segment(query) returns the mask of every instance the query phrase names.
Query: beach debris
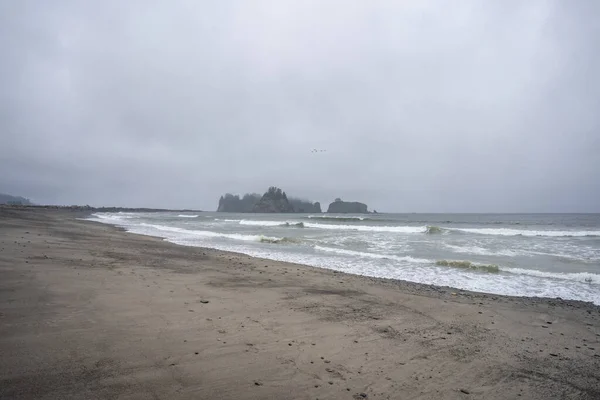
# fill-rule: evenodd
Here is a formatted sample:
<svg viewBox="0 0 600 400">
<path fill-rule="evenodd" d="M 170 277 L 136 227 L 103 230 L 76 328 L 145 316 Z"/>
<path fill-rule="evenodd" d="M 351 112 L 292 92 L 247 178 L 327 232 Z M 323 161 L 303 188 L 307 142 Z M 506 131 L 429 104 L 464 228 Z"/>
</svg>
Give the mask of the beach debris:
<svg viewBox="0 0 600 400">
<path fill-rule="evenodd" d="M 210 302 L 207 300 L 200 300 L 200 303 L 204 304 L 208 304 Z"/>
<path fill-rule="evenodd" d="M 255 386 L 261 386 L 264 384 L 260 381 L 254 381 Z"/>
<path fill-rule="evenodd" d="M 469 391 L 465 389 L 460 389 L 460 393 L 461 392 L 468 395 L 470 394 L 470 391 Z"/>
</svg>

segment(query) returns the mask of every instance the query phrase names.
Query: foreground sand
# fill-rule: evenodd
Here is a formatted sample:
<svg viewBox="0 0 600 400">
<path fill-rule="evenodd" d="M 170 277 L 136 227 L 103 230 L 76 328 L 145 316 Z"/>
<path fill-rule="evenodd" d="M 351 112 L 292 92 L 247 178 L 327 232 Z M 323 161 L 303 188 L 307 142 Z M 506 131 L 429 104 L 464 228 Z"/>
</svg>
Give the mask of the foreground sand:
<svg viewBox="0 0 600 400">
<path fill-rule="evenodd" d="M 109 226 L 77 220 L 74 213 L 38 210 L 0 209 L 0 399 L 487 399 L 600 399 L 600 308 L 585 303 L 482 295 L 452 289 L 372 279 L 211 250 L 173 245 L 155 238 L 129 234 Z"/>
</svg>

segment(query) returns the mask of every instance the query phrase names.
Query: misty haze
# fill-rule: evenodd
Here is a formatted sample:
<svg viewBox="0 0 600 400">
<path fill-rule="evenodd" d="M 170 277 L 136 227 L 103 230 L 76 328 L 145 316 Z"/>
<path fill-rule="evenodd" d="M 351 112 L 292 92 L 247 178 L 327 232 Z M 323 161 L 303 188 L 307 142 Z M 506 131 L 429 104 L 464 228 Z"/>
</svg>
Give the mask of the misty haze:
<svg viewBox="0 0 600 400">
<path fill-rule="evenodd" d="M 598 212 L 600 156 L 599 78 L 598 25 L 594 19 L 600 9 L 597 1 L 454 2 L 227 1 L 214 4 L 177 1 L 147 3 L 143 1 L 110 1 L 86 3 L 66 0 L 53 2 L 3 1 L 0 10 L 1 87 L 0 102 L 0 192 L 28 197 L 38 204 L 74 204 L 214 210 L 222 193 L 251 193 L 275 185 L 300 196 L 327 204 L 337 197 L 353 199 L 387 212 Z"/>
<path fill-rule="evenodd" d="M 190 0 L 0 0 L 0 399 L 298 399 L 400 399 L 505 400 L 600 399 L 600 0 L 412 0 L 251 0 L 194 1 Z"/>
</svg>

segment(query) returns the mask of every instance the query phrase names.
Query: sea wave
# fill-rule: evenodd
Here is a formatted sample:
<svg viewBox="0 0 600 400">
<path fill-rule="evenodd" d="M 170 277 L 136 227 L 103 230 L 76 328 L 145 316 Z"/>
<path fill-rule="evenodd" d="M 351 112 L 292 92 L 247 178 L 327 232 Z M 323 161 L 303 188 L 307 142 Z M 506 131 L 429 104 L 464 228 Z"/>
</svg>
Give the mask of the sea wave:
<svg viewBox="0 0 600 400">
<path fill-rule="evenodd" d="M 456 253 L 460 253 L 477 255 L 490 256 L 500 256 L 513 257 L 519 255 L 519 253 L 515 251 L 511 250 L 500 250 L 494 251 L 486 249 L 485 248 L 473 245 L 474 246 L 460 246 L 448 244 L 444 244 L 444 248 L 445 247 L 451 250 Z"/>
<path fill-rule="evenodd" d="M 371 220 L 370 218 L 359 216 L 318 216 L 310 215 L 305 218 L 312 219 L 324 220 L 326 221 L 351 222 L 356 221 Z"/>
<path fill-rule="evenodd" d="M 424 263 L 431 263 L 431 261 L 426 259 L 421 259 L 408 256 L 403 256 L 391 255 L 357 251 L 345 249 L 326 247 L 318 245 L 314 245 L 314 249 L 320 251 L 350 256 L 368 258 L 390 260 L 423 264 Z"/>
<path fill-rule="evenodd" d="M 427 226 L 426 228 L 426 232 L 424 233 L 431 234 L 442 234 L 440 233 L 446 232 L 446 230 L 437 226 Z"/>
<path fill-rule="evenodd" d="M 176 233 L 181 235 L 185 235 L 210 238 L 224 238 L 242 241 L 261 242 L 269 240 L 274 242 L 283 240 L 284 238 L 269 237 L 261 235 L 251 235 L 232 233 L 222 233 L 210 231 L 198 230 L 192 230 L 161 225 L 143 223 L 139 226 L 150 228 L 164 232 Z"/>
<path fill-rule="evenodd" d="M 492 264 L 488 265 L 482 264 L 478 264 L 468 261 L 462 260 L 464 261 L 454 260 L 439 260 L 435 262 L 435 265 L 440 266 L 448 267 L 459 268 L 478 271 L 484 272 L 497 273 L 500 271 L 500 266 Z"/>
<path fill-rule="evenodd" d="M 264 227 L 273 226 L 279 226 L 283 224 L 281 221 L 271 221 L 251 220 L 239 220 L 239 224 L 241 225 L 256 226 L 266 226 Z M 232 220 L 233 223 L 236 220 Z"/>
<path fill-rule="evenodd" d="M 428 230 L 426 226 L 385 226 L 363 225 L 355 225 L 333 224 L 320 223 L 288 221 L 284 222 L 280 221 L 254 220 L 240 220 L 238 224 L 252 226 L 274 227 L 279 226 L 290 226 L 311 228 L 316 229 L 337 230 L 342 231 L 346 230 L 351 231 L 386 232 L 405 233 L 424 233 Z"/>
<path fill-rule="evenodd" d="M 501 269 L 502 271 L 514 274 L 532 276 L 542 278 L 550 278 L 555 279 L 589 283 L 590 284 L 600 284 L 600 274 L 585 272 L 569 273 L 549 272 L 529 269 L 517 268 L 510 268 L 506 267 Z"/>
<path fill-rule="evenodd" d="M 411 233 L 425 233 L 428 227 L 424 226 L 382 226 L 360 225 L 341 225 L 314 223 L 306 223 L 305 226 L 309 228 L 321 229 L 338 230 L 360 231 L 379 232 L 390 232 L 410 234 Z"/>
<path fill-rule="evenodd" d="M 196 218 L 199 216 L 197 215 L 193 215 L 179 214 L 178 217 L 183 218 Z"/>
<path fill-rule="evenodd" d="M 138 216 L 132 213 L 118 212 L 120 213 L 94 213 L 90 216 L 103 222 L 112 223 L 117 223 L 117 222 L 129 219 L 138 218 Z"/>
<path fill-rule="evenodd" d="M 280 226 L 285 227 L 302 228 L 306 227 L 305 226 L 303 222 L 294 223 L 286 222 L 285 223 L 280 225 Z"/>
<path fill-rule="evenodd" d="M 300 241 L 299 239 L 295 238 L 286 237 L 280 238 L 265 237 L 261 237 L 260 242 L 263 243 L 277 244 L 294 243 L 299 243 Z"/>
<path fill-rule="evenodd" d="M 503 236 L 516 236 L 539 237 L 596 237 L 600 236 L 600 231 L 563 231 L 541 230 L 525 230 L 519 229 L 497 228 L 446 228 L 452 231 L 477 234 Z"/>
</svg>

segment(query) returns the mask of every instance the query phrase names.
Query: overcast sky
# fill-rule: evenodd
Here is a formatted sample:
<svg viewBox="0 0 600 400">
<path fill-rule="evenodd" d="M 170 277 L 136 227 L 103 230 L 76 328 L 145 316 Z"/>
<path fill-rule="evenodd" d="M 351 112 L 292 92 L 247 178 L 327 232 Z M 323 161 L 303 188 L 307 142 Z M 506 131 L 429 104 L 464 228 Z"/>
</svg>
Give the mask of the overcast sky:
<svg viewBox="0 0 600 400">
<path fill-rule="evenodd" d="M 381 1 L 319 0 L 310 1 L 80 0 L 0 0 L 0 192 L 26 196 L 39 203 L 198 208 L 214 211 L 221 193 L 264 192 L 269 185 L 281 186 L 288 194 L 328 203 L 336 197 L 366 202 L 372 210 L 410 212 L 525 212 L 600 211 L 600 2 L 595 0 L 558 1 L 516 0 Z"/>
</svg>

